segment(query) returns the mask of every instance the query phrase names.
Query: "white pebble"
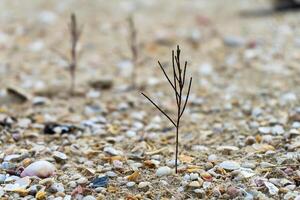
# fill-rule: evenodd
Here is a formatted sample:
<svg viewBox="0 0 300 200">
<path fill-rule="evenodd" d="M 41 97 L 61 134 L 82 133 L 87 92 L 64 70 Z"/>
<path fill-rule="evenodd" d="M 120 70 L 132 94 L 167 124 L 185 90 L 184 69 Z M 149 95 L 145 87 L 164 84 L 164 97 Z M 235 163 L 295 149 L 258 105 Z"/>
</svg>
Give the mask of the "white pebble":
<svg viewBox="0 0 300 200">
<path fill-rule="evenodd" d="M 125 185 L 127 185 L 127 187 L 133 187 L 135 184 L 135 182 L 129 182 Z"/>
<path fill-rule="evenodd" d="M 54 165 L 47 161 L 36 161 L 25 168 L 23 172 L 21 173 L 21 177 L 30 176 L 36 176 L 42 178 L 46 178 L 54 174 L 55 170 L 56 170 Z"/>
<path fill-rule="evenodd" d="M 191 173 L 190 176 L 191 180 L 197 180 L 199 177 L 198 173 Z"/>
<path fill-rule="evenodd" d="M 173 172 L 172 171 L 171 168 L 170 168 L 166 166 L 162 167 L 161 167 L 157 169 L 156 174 L 158 177 L 169 175 Z"/>
<path fill-rule="evenodd" d="M 218 165 L 226 170 L 235 170 L 240 168 L 240 164 L 234 161 L 224 161 Z"/>
<path fill-rule="evenodd" d="M 150 186 L 150 182 L 140 182 L 138 186 L 138 188 L 142 189 L 143 188 L 148 187 L 146 186 Z"/>
</svg>

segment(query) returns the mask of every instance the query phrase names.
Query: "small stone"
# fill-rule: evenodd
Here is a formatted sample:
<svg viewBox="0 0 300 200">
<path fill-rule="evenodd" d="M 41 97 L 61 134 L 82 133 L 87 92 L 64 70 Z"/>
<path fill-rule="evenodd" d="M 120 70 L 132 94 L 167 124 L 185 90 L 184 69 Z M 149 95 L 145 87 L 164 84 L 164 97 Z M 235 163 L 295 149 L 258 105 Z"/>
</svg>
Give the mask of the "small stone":
<svg viewBox="0 0 300 200">
<path fill-rule="evenodd" d="M 95 179 L 91 182 L 91 187 L 95 188 L 100 187 L 107 187 L 108 181 L 108 176 L 102 176 L 104 177 L 100 177 Z"/>
<path fill-rule="evenodd" d="M 255 143 L 256 141 L 255 137 L 253 136 L 248 136 L 245 140 L 245 144 L 247 145 L 251 145 Z"/>
<path fill-rule="evenodd" d="M 223 162 L 219 164 L 219 166 L 226 170 L 236 170 L 240 168 L 240 164 L 234 161 L 223 161 Z"/>
<path fill-rule="evenodd" d="M 201 152 L 207 151 L 210 149 L 205 146 L 201 145 L 195 145 L 193 146 L 192 147 L 193 152 L 194 151 Z"/>
<path fill-rule="evenodd" d="M 75 181 L 70 181 L 68 184 L 69 187 L 71 188 L 75 188 L 77 185 Z"/>
<path fill-rule="evenodd" d="M 259 127 L 258 129 L 259 133 L 264 134 L 270 134 L 272 130 L 271 127 Z"/>
<path fill-rule="evenodd" d="M 109 177 L 117 177 L 118 176 L 115 172 L 111 171 L 107 171 L 109 172 L 106 172 L 106 175 Z"/>
<path fill-rule="evenodd" d="M 87 195 L 89 196 L 85 196 L 82 200 L 96 200 L 96 198 L 91 195 Z"/>
<path fill-rule="evenodd" d="M 231 154 L 231 152 L 237 151 L 240 149 L 238 147 L 234 146 L 230 146 L 226 145 L 228 146 L 221 146 L 217 147 L 217 151 L 222 151 L 224 155 L 225 154 Z"/>
<path fill-rule="evenodd" d="M 156 176 L 158 176 L 158 177 L 170 175 L 172 173 L 172 169 L 166 166 L 158 168 L 156 172 Z"/>
<path fill-rule="evenodd" d="M 216 162 L 218 159 L 217 155 L 213 154 L 212 154 L 208 156 L 208 161 L 211 162 Z"/>
<path fill-rule="evenodd" d="M 0 174 L 0 184 L 3 184 L 4 183 L 6 179 L 6 175 L 2 174 Z"/>
<path fill-rule="evenodd" d="M 78 184 L 86 184 L 88 181 L 88 179 L 84 177 L 82 177 L 80 178 L 76 181 Z"/>
<path fill-rule="evenodd" d="M 175 159 L 171 159 L 173 160 L 169 160 L 166 162 L 167 166 L 172 167 L 176 166 L 175 165 Z M 179 165 L 180 164 L 180 160 L 177 160 L 177 164 Z"/>
<path fill-rule="evenodd" d="M 11 155 L 7 155 L 4 159 L 4 161 L 9 162 L 17 162 L 21 160 L 23 160 L 23 159 L 22 155 L 17 154 L 13 154 Z"/>
<path fill-rule="evenodd" d="M 123 152 L 120 151 L 115 149 L 116 148 L 110 147 L 105 147 L 104 150 L 104 152 L 108 153 L 114 156 L 123 155 Z"/>
<path fill-rule="evenodd" d="M 58 151 L 54 151 L 53 154 L 54 159 L 58 162 L 63 163 L 69 158 L 66 156 L 67 155 L 63 153 Z"/>
<path fill-rule="evenodd" d="M 46 198 L 46 192 L 44 191 L 41 191 L 37 192 L 37 193 L 35 197 L 37 200 L 45 200 Z"/>
<path fill-rule="evenodd" d="M 126 185 L 128 187 L 133 187 L 135 184 L 135 182 L 134 182 L 130 181 L 132 182 L 127 182 Z"/>
<path fill-rule="evenodd" d="M 279 190 L 275 185 L 269 182 L 265 181 L 264 183 L 266 187 L 267 187 L 269 192 L 271 195 L 275 195 L 278 194 Z"/>
<path fill-rule="evenodd" d="M 138 184 L 138 188 L 141 189 L 148 187 L 151 185 L 150 182 L 141 182 Z"/>
<path fill-rule="evenodd" d="M 122 162 L 118 160 L 114 160 L 113 163 L 114 168 L 119 169 L 123 169 L 123 163 Z"/>
<path fill-rule="evenodd" d="M 190 182 L 188 186 L 191 187 L 195 188 L 196 187 L 197 188 L 202 186 L 203 182 L 204 181 L 200 182 L 202 181 L 194 181 Z"/>
<path fill-rule="evenodd" d="M 285 131 L 281 125 L 274 125 L 276 126 L 272 127 L 272 134 L 275 135 L 280 135 L 284 134 Z"/>
<path fill-rule="evenodd" d="M 126 132 L 126 136 L 130 138 L 135 137 L 136 136 L 136 132 L 131 130 L 129 130 Z"/>
<path fill-rule="evenodd" d="M 63 193 L 65 189 L 64 188 L 63 184 L 61 183 L 53 183 L 50 188 L 51 190 L 51 192 L 55 193 L 59 192 Z"/>
<path fill-rule="evenodd" d="M 226 193 L 231 197 L 229 198 L 233 199 L 239 196 L 240 194 L 239 188 L 238 190 L 237 188 L 233 186 L 230 186 L 227 188 L 227 192 Z"/>
<path fill-rule="evenodd" d="M 47 161 L 37 161 L 31 164 L 27 167 L 24 170 L 21 174 L 21 177 L 30 176 L 36 176 L 40 178 L 46 178 L 53 175 L 56 169 L 55 169 L 54 165 Z"/>
<path fill-rule="evenodd" d="M 190 175 L 186 174 L 185 174 L 183 178 L 185 181 L 189 181 L 190 179 Z"/>
<path fill-rule="evenodd" d="M 227 36 L 223 38 L 223 41 L 226 46 L 233 47 L 240 47 L 244 45 L 246 44 L 244 43 L 246 43 L 244 38 L 237 36 Z"/>
<path fill-rule="evenodd" d="M 197 173 L 191 173 L 190 175 L 190 179 L 193 180 L 197 180 L 199 178 L 199 174 Z"/>
<path fill-rule="evenodd" d="M 245 168 L 255 169 L 256 167 L 255 163 L 245 162 L 244 162 L 240 165 Z"/>
<path fill-rule="evenodd" d="M 263 168 L 271 168 L 276 166 L 270 163 L 266 162 L 264 162 L 264 161 L 260 163 L 260 167 Z"/>
</svg>

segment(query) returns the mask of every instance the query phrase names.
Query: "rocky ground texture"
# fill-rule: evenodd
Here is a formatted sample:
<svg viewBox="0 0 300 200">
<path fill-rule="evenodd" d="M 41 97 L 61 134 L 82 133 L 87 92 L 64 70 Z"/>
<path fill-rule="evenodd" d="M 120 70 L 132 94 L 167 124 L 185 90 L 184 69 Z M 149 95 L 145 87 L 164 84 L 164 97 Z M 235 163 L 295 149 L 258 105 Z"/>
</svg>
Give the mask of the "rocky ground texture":
<svg viewBox="0 0 300 200">
<path fill-rule="evenodd" d="M 300 199 L 300 106 L 299 102 L 300 86 L 300 12 L 272 12 L 268 1 L 245 0 L 185 1 L 175 0 L 70 1 L 31 1 L 1 0 L 0 5 L 0 193 L 1 199 L 46 199 L 57 200 L 80 199 L 86 200 L 103 199 L 125 199 L 129 200 L 150 199 Z M 168 84 L 157 65 L 158 59 L 171 74 L 171 51 L 178 44 L 182 48 L 182 60 L 188 60 L 188 74 L 193 76 L 193 84 L 188 105 L 181 124 L 179 151 L 179 174 L 174 174 L 175 130 L 166 118 L 153 108 L 139 92 L 146 92 L 173 117 L 176 102 Z M 77 74 L 75 96 L 68 95 L 70 82 L 67 60 L 70 44 L 67 26 L 71 12 L 75 12 L 79 23 L 83 28 Z M 131 60 L 127 17 L 133 12 L 139 46 L 138 65 L 134 66 Z M 130 88 L 132 68 L 137 72 L 137 89 Z"/>
</svg>

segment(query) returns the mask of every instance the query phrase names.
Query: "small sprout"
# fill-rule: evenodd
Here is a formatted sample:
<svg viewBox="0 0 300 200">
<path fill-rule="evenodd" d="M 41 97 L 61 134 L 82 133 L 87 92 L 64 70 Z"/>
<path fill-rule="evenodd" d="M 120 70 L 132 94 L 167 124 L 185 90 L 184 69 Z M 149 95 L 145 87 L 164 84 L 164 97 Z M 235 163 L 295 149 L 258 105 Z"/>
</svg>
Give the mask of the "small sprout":
<svg viewBox="0 0 300 200">
<path fill-rule="evenodd" d="M 158 64 L 171 86 L 174 93 L 177 105 L 177 115 L 176 120 L 174 120 L 164 111 L 146 95 L 143 92 L 142 95 L 146 98 L 173 124 L 176 129 L 176 141 L 175 162 L 175 171 L 177 174 L 178 161 L 177 163 L 178 157 L 179 131 L 180 125 L 180 121 L 186 107 L 188 100 L 192 83 L 192 77 L 190 77 L 185 100 L 183 98 L 183 93 L 185 84 L 186 74 L 187 61 L 185 61 L 183 69 L 180 62 L 180 53 L 181 51 L 178 45 L 177 48 L 176 55 L 174 55 L 174 49 L 172 52 L 172 56 L 173 78 L 173 83 L 171 80 L 168 76 L 160 62 L 158 60 Z"/>
<path fill-rule="evenodd" d="M 131 14 L 128 18 L 129 37 L 129 44 L 131 52 L 131 59 L 133 66 L 132 73 L 132 77 L 131 79 L 133 88 L 134 87 L 136 87 L 136 76 L 137 78 L 136 70 L 138 59 L 138 50 L 137 35 L 137 31 L 135 25 L 134 20 L 132 15 Z"/>
<path fill-rule="evenodd" d="M 69 29 L 71 38 L 71 50 L 70 48 L 71 59 L 69 64 L 69 68 L 71 77 L 71 80 L 70 93 L 73 94 L 73 92 L 74 94 L 76 74 L 75 76 L 77 65 L 77 53 L 78 55 L 77 48 L 78 42 L 81 35 L 82 29 L 78 29 L 77 20 L 76 21 L 76 16 L 73 12 L 71 15 L 71 22 L 69 25 Z"/>
</svg>

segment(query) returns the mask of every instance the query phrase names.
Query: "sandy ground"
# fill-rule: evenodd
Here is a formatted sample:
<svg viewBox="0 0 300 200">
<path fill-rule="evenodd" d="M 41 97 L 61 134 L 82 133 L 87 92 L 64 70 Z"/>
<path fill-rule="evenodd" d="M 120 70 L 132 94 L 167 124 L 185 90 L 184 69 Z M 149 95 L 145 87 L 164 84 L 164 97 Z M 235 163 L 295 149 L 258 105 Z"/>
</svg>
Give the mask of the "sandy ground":
<svg viewBox="0 0 300 200">
<path fill-rule="evenodd" d="M 299 168 L 300 126 L 299 88 L 300 60 L 300 12 L 270 13 L 269 1 L 239 0 L 190 1 L 170 0 L 124 1 L 27 1 L 1 0 L 0 5 L 0 145 L 0 197 L 5 199 L 143 199 L 299 199 L 300 172 Z M 182 60 L 188 60 L 188 76 L 194 77 L 189 103 L 183 118 L 180 134 L 179 152 L 180 156 L 179 173 L 174 173 L 175 130 L 165 117 L 158 112 L 139 92 L 145 92 L 163 107 L 173 118 L 176 110 L 174 95 L 157 64 L 157 60 L 161 61 L 167 72 L 171 73 L 171 51 L 178 43 L 182 51 Z M 70 39 L 67 29 L 71 12 L 75 13 L 83 31 L 79 46 L 80 54 L 76 76 L 76 95 L 69 95 L 70 81 L 68 66 Z M 128 17 L 133 14 L 139 46 L 138 65 L 132 65 L 129 43 Z M 51 162 L 55 168 L 55 174 L 50 173 L 48 177 L 19 177 L 22 170 L 40 159 L 50 162 L 33 170 L 35 174 L 51 170 Z M 130 89 L 132 68 L 136 70 L 138 87 Z M 18 92 L 23 92 L 27 99 L 21 104 L 19 95 L 8 93 L 6 88 L 12 88 Z M 109 83 L 111 87 L 107 89 L 91 87 L 91 82 Z M 48 134 L 49 123 L 55 123 L 54 133 Z M 106 179 L 97 186 L 91 184 L 99 178 Z"/>
</svg>

